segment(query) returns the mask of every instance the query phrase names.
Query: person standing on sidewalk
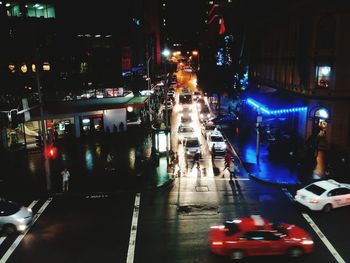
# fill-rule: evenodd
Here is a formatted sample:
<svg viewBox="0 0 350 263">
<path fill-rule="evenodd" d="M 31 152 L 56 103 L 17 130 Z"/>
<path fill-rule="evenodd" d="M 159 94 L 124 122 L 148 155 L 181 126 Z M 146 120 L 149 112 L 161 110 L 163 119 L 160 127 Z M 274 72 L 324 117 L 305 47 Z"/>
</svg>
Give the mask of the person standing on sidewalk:
<svg viewBox="0 0 350 263">
<path fill-rule="evenodd" d="M 214 143 L 211 148 L 211 154 L 212 162 L 214 163 L 216 152 L 215 143 Z"/>
<path fill-rule="evenodd" d="M 63 192 L 68 192 L 69 188 L 69 180 L 70 174 L 67 168 L 63 168 L 65 169 L 61 172 L 62 180 L 62 188 Z"/>
</svg>

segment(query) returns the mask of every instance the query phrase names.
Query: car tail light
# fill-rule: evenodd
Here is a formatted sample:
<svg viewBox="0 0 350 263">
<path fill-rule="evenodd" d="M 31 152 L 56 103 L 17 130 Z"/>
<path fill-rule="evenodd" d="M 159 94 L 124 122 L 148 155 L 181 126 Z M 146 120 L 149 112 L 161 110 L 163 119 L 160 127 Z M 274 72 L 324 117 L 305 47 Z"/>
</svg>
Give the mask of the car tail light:
<svg viewBox="0 0 350 263">
<path fill-rule="evenodd" d="M 222 246 L 223 244 L 223 242 L 221 241 L 213 241 L 212 244 L 214 246 Z"/>
<path fill-rule="evenodd" d="M 310 198 L 309 203 L 316 204 L 320 202 L 316 199 L 311 199 Z"/>
</svg>

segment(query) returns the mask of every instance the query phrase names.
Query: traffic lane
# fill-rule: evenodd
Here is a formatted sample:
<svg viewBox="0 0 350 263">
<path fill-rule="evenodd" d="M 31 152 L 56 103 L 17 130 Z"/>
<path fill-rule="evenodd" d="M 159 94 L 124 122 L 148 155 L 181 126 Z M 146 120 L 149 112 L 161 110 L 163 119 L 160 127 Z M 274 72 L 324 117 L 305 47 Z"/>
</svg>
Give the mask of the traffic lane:
<svg viewBox="0 0 350 263">
<path fill-rule="evenodd" d="M 45 212 L 32 228 L 7 262 L 108 262 L 112 260 L 118 262 L 125 262 L 127 253 L 134 196 L 133 194 L 125 193 L 111 196 L 96 195 L 85 198 L 77 198 L 69 197 L 55 198 Z"/>
<path fill-rule="evenodd" d="M 217 183 L 222 185 L 210 193 L 212 196 L 219 195 L 218 202 L 218 211 L 208 210 L 199 210 L 193 213 L 187 213 L 179 212 L 177 205 L 178 199 L 177 189 L 175 188 L 169 193 L 161 193 L 144 196 L 140 213 L 140 220 L 138 232 L 138 245 L 136 257 L 136 262 L 231 262 L 227 259 L 213 255 L 209 250 L 207 240 L 208 232 L 210 225 L 223 222 L 238 217 L 248 216 L 252 214 L 259 214 L 270 218 L 277 218 L 285 221 L 289 223 L 294 223 L 307 231 L 314 237 L 315 245 L 315 252 L 305 257 L 301 258 L 298 262 L 335 262 L 331 255 L 324 246 L 322 242 L 318 240 L 312 232 L 312 230 L 303 219 L 298 211 L 287 197 L 277 189 L 270 189 L 269 187 L 256 185 L 252 182 L 246 181 L 242 182 L 242 196 L 235 197 L 225 188 L 230 189 L 227 180 L 217 180 Z M 273 262 L 290 261 L 285 257 L 258 257 L 256 258 L 250 258 L 247 262 L 261 262 L 261 260 L 267 260 Z M 185 193 L 182 187 L 180 195 L 197 195 L 193 189 L 188 189 Z M 273 198 L 258 198 L 267 194 L 273 193 Z M 208 205 L 207 199 L 199 197 L 203 205 Z M 183 180 L 188 182 L 188 178 Z"/>
<path fill-rule="evenodd" d="M 307 208 L 296 202 L 295 204 L 300 213 L 307 213 L 314 222 L 322 233 L 321 236 L 324 235 L 334 248 L 345 261 L 350 260 L 349 242 L 350 230 L 348 227 L 347 228 L 350 215 L 350 207 L 345 207 L 334 209 L 330 212 L 326 213 L 322 211 L 312 211 Z"/>
<path fill-rule="evenodd" d="M 331 253 L 318 236 L 310 225 L 305 219 L 300 212 L 299 206 L 289 199 L 289 198 L 279 187 L 275 187 L 259 183 L 253 180 L 240 182 L 240 190 L 232 186 L 232 192 L 225 191 L 229 186 L 223 184 L 221 187 L 217 186 L 220 200 L 227 200 L 219 206 L 222 210 L 223 214 L 227 215 L 226 220 L 231 220 L 237 217 L 248 216 L 252 214 L 258 214 L 270 219 L 271 220 L 279 220 L 299 226 L 308 232 L 312 237 L 315 243 L 313 253 L 299 262 L 337 262 Z"/>
</svg>

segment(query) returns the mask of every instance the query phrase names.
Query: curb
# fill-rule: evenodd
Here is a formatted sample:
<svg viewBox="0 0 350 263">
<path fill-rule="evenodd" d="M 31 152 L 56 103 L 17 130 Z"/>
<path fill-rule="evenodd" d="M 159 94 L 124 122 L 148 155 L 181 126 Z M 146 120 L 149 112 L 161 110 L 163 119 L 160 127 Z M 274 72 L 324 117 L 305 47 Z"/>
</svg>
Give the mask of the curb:
<svg viewBox="0 0 350 263">
<path fill-rule="evenodd" d="M 250 177 L 259 182 L 260 182 L 271 185 L 288 186 L 296 186 L 300 184 L 298 182 L 294 184 L 288 183 L 281 183 L 275 182 L 264 180 L 254 175 L 254 173 L 250 173 L 246 168 L 244 168 L 247 172 Z"/>
<path fill-rule="evenodd" d="M 221 131 L 224 136 L 226 140 L 226 142 L 231 150 L 235 155 L 239 161 L 239 162 L 242 167 L 250 177 L 259 182 L 272 185 L 289 186 L 294 186 L 299 185 L 299 182 L 295 183 L 296 184 L 285 183 L 281 183 L 270 181 L 264 180 L 254 175 L 255 174 L 249 171 L 249 170 L 241 159 L 236 150 L 233 146 L 223 130 L 221 130 Z"/>
</svg>

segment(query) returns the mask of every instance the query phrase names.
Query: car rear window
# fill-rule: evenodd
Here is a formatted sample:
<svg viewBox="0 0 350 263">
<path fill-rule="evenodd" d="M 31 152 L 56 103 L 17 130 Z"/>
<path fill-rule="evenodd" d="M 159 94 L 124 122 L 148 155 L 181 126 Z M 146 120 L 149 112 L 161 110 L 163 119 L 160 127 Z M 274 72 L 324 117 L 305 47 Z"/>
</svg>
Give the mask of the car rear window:
<svg viewBox="0 0 350 263">
<path fill-rule="evenodd" d="M 226 221 L 224 224 L 225 228 L 228 229 L 228 232 L 226 232 L 226 235 L 229 236 L 233 235 L 239 232 L 240 230 L 240 229 L 236 223 L 230 221 Z"/>
<path fill-rule="evenodd" d="M 220 136 L 211 136 L 211 141 L 216 142 L 223 142 L 224 141 L 222 137 Z"/>
<path fill-rule="evenodd" d="M 188 140 L 186 144 L 187 147 L 199 147 L 199 142 L 196 140 Z"/>
<path fill-rule="evenodd" d="M 193 128 L 189 127 L 182 127 L 180 130 L 180 132 L 193 132 L 194 131 Z"/>
<path fill-rule="evenodd" d="M 312 185 L 307 186 L 305 189 L 313 193 L 314 194 L 319 196 L 320 195 L 322 194 L 327 190 L 314 184 L 310 184 Z"/>
</svg>

